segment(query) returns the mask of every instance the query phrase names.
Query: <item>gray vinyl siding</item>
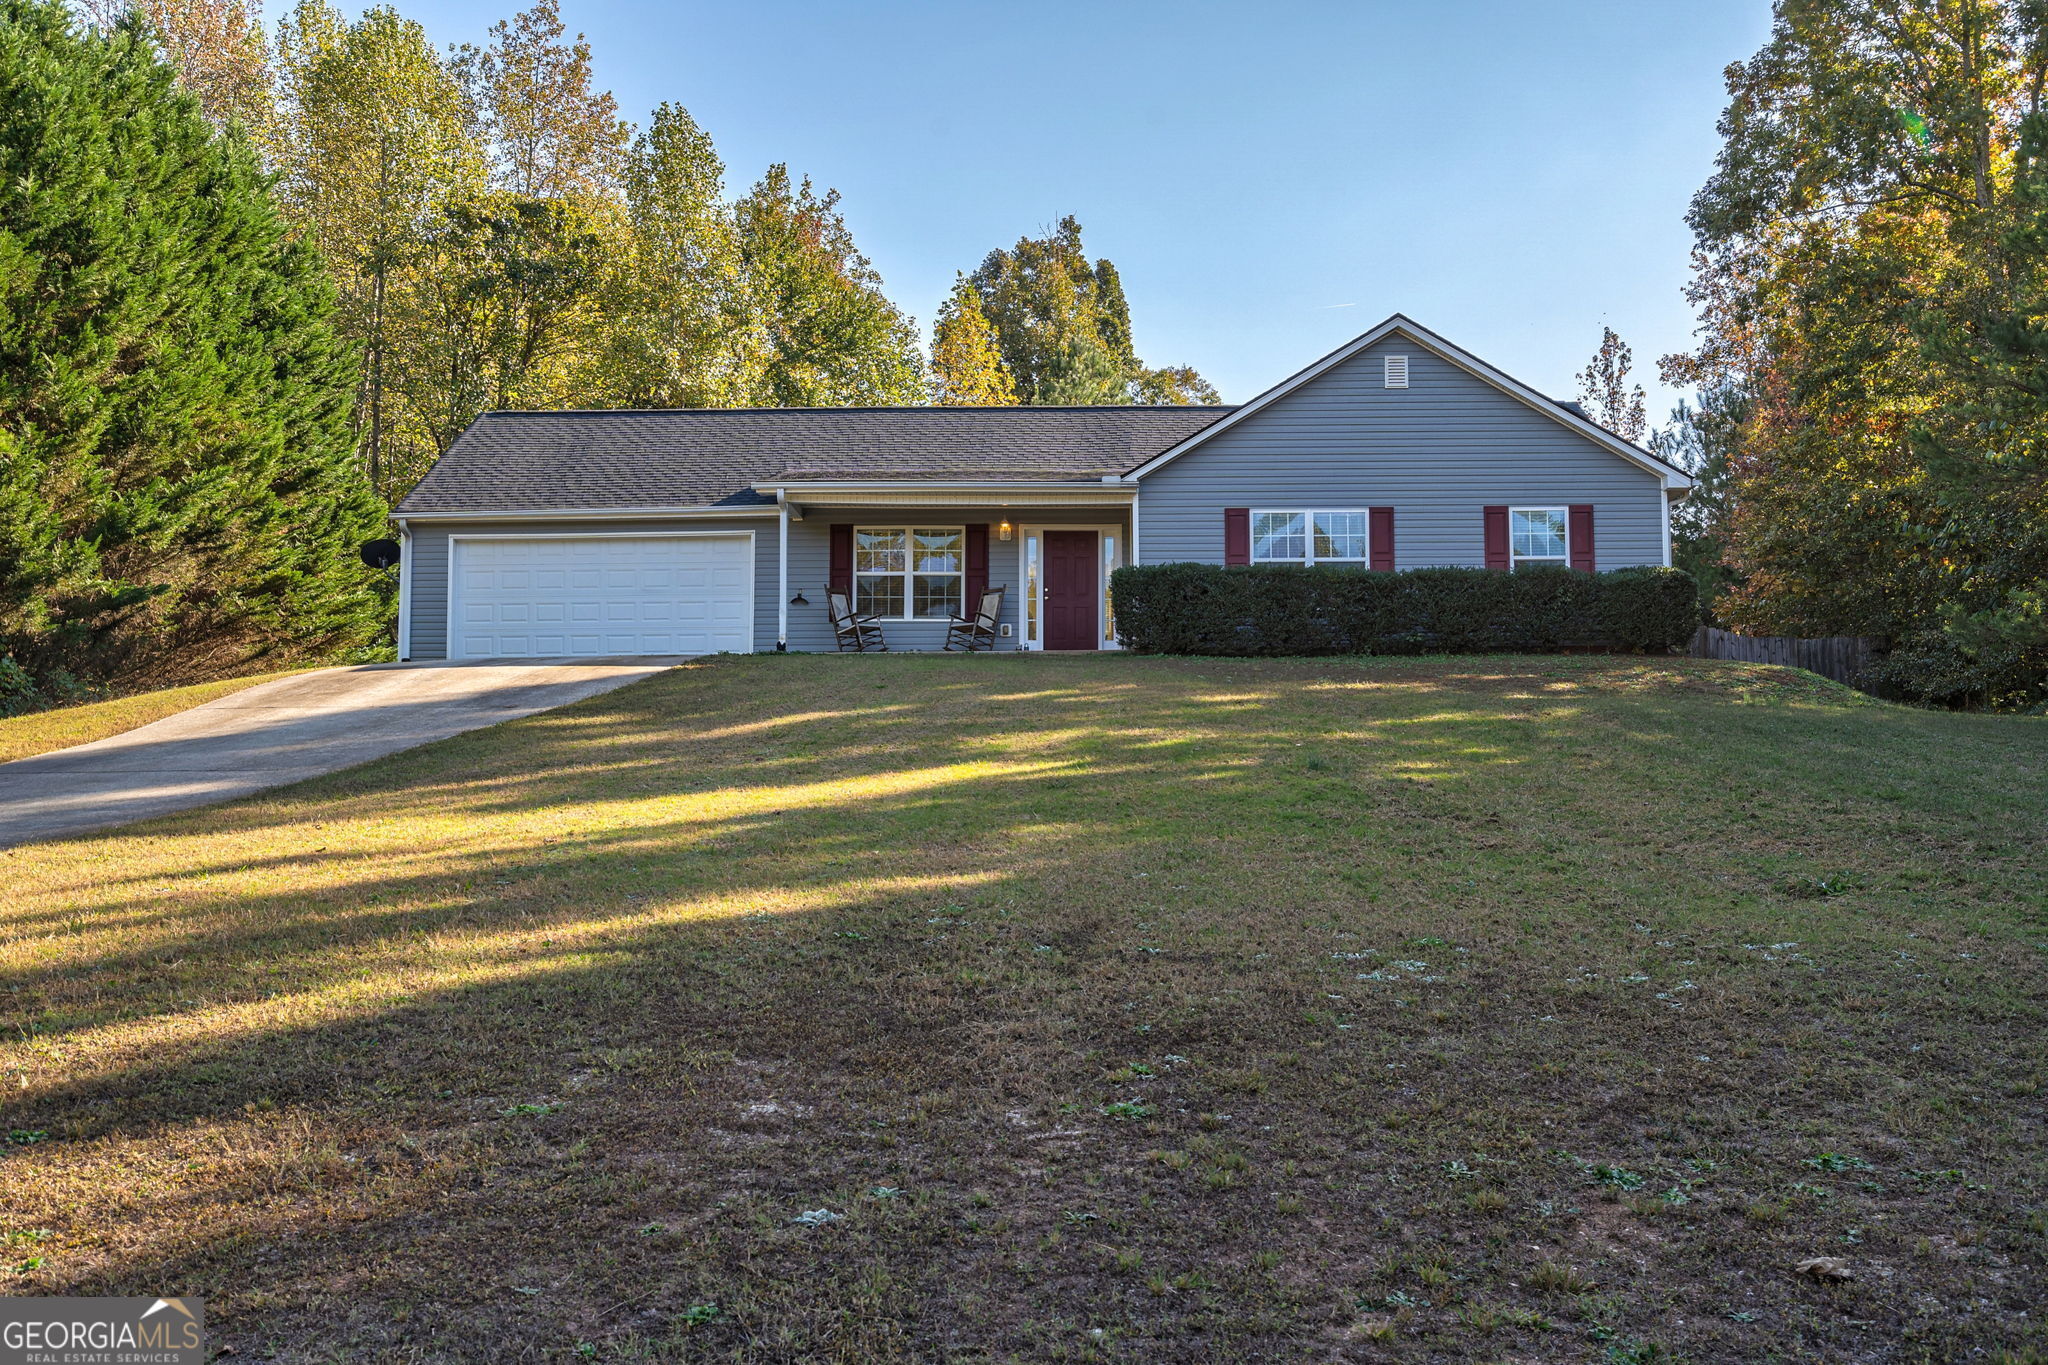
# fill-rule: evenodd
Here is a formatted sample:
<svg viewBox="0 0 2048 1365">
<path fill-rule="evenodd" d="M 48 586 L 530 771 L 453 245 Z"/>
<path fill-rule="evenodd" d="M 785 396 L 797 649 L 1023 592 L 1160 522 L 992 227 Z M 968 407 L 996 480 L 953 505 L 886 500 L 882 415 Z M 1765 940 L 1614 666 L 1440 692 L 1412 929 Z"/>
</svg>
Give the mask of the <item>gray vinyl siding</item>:
<svg viewBox="0 0 2048 1365">
<path fill-rule="evenodd" d="M 808 508 L 804 520 L 791 525 L 790 566 L 791 597 L 802 591 L 810 605 L 790 607 L 789 648 L 794 651 L 830 651 L 836 648 L 826 608 L 825 591 L 829 577 L 830 528 L 835 522 L 874 527 L 950 527 L 984 522 L 990 526 L 989 587 L 1007 587 L 1000 620 L 1012 633 L 996 642 L 998 652 L 1023 648 L 1021 616 L 1021 533 L 1009 543 L 997 540 L 995 528 L 1006 516 L 1016 526 L 1123 525 L 1126 519 L 1122 508 L 1068 508 L 1037 510 L 1013 507 L 996 508 L 892 510 Z M 943 647 L 946 630 L 943 621 L 883 622 L 884 639 L 891 650 L 935 650 Z M 773 648 L 772 627 L 760 648 Z"/>
<path fill-rule="evenodd" d="M 1593 504 L 1597 568 L 1664 563 L 1665 499 L 1661 479 L 1407 339 L 1395 336 L 1378 343 L 1141 479 L 1139 552 L 1144 563 L 1223 561 L 1223 510 L 1230 507 L 1270 510 L 1394 507 L 1396 568 L 1483 564 L 1483 506 Z M 1409 356 L 1409 388 L 1386 389 L 1382 359 L 1389 353 Z"/>
<path fill-rule="evenodd" d="M 412 615 L 408 657 L 415 660 L 436 660 L 448 658 L 449 535 L 483 534 L 552 535 L 679 531 L 754 534 L 754 646 L 757 651 L 773 649 L 776 638 L 775 602 L 777 555 L 777 520 L 772 517 L 729 520 L 656 520 L 625 522 L 537 521 L 439 523 L 410 518 Z"/>
<path fill-rule="evenodd" d="M 1006 515 L 1014 525 L 1125 525 L 1126 516 L 1121 508 L 1012 508 L 810 510 L 790 527 L 789 596 L 804 595 L 806 604 L 788 606 L 789 649 L 799 651 L 835 650 L 824 591 L 829 575 L 830 528 L 836 521 L 866 526 L 945 527 L 982 523 L 990 525 L 990 586 L 1007 586 L 1002 616 L 1012 633 L 997 643 L 998 650 L 1022 648 L 1020 558 L 1022 535 L 1008 543 L 996 539 L 995 527 Z M 415 660 L 446 659 L 448 633 L 449 535 L 484 534 L 552 535 L 676 531 L 754 533 L 754 649 L 767 652 L 776 648 L 778 621 L 778 522 L 772 517 L 731 520 L 655 520 L 624 522 L 532 521 L 449 524 L 412 518 L 410 546 L 412 615 L 408 657 Z M 884 622 L 885 640 L 895 650 L 937 650 L 944 644 L 945 622 Z"/>
</svg>

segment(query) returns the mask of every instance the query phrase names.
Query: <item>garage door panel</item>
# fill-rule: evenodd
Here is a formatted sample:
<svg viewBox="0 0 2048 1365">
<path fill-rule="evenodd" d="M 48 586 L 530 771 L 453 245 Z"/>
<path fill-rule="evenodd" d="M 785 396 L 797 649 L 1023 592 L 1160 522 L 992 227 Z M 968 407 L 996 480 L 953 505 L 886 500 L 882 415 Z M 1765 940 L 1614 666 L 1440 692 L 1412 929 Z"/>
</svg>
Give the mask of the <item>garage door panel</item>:
<svg viewBox="0 0 2048 1365">
<path fill-rule="evenodd" d="M 458 620 L 457 658 L 575 657 L 620 654 L 692 654 L 752 649 L 752 543 L 746 536 L 520 537 L 455 541 Z"/>
</svg>

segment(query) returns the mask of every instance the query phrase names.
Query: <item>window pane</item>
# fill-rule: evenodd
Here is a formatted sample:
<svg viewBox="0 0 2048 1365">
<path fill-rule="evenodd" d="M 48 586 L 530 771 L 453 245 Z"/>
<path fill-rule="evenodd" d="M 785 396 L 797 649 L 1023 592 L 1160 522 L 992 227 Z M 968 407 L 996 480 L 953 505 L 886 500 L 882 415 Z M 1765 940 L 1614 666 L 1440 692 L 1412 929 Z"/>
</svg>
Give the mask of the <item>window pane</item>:
<svg viewBox="0 0 2048 1365">
<path fill-rule="evenodd" d="M 1103 561 L 1101 577 L 1101 591 L 1102 595 L 1099 614 L 1102 628 L 1102 638 L 1105 643 L 1114 643 L 1115 634 L 1111 593 L 1111 578 L 1117 566 L 1117 554 L 1116 537 L 1112 534 L 1104 534 L 1101 538 Z"/>
<path fill-rule="evenodd" d="M 1565 519 L 1562 513 L 1550 510 L 1518 511 L 1512 513 L 1512 546 L 1515 557 L 1562 558 L 1566 555 Z"/>
<path fill-rule="evenodd" d="M 921 619 L 944 618 L 961 614 L 962 578 L 958 575 L 920 575 L 913 575 L 914 591 L 914 615 Z"/>
<path fill-rule="evenodd" d="M 874 614 L 889 617 L 901 617 L 903 613 L 903 578 L 899 575 L 876 575 L 872 576 L 856 576 L 856 613 L 864 615 Z"/>
<path fill-rule="evenodd" d="M 1319 561 L 1332 559 L 1357 560 L 1367 558 L 1367 518 L 1364 512 L 1332 512 L 1314 514 L 1315 558 Z"/>
<path fill-rule="evenodd" d="M 1259 513 L 1253 517 L 1252 556 L 1256 560 L 1303 560 L 1306 556 L 1306 542 L 1303 513 Z"/>
<path fill-rule="evenodd" d="M 1026 535 L 1026 562 L 1023 601 L 1026 612 L 1026 640 L 1035 643 L 1038 639 L 1039 537 L 1035 534 Z"/>
<path fill-rule="evenodd" d="M 857 528 L 855 532 L 855 567 L 857 572 L 903 571 L 904 567 L 904 533 L 900 530 L 877 530 Z"/>
<path fill-rule="evenodd" d="M 957 530 L 913 530 L 912 535 L 914 543 L 912 568 L 916 571 L 938 573 L 956 573 L 962 570 L 962 549 L 963 531 Z"/>
</svg>

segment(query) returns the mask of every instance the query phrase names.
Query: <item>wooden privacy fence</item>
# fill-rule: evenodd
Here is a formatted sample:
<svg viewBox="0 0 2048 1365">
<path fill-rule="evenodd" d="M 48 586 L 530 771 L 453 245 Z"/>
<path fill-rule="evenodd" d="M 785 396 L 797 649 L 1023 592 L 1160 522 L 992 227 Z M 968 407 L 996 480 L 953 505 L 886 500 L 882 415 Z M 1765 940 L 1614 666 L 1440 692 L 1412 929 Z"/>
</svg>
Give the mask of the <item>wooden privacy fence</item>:
<svg viewBox="0 0 2048 1365">
<path fill-rule="evenodd" d="M 1832 637 L 1810 638 L 1743 635 L 1702 625 L 1693 638 L 1689 652 L 1692 656 L 1777 664 L 1803 668 L 1842 683 L 1853 684 L 1858 674 L 1883 650 L 1884 641 L 1874 637 Z"/>
</svg>

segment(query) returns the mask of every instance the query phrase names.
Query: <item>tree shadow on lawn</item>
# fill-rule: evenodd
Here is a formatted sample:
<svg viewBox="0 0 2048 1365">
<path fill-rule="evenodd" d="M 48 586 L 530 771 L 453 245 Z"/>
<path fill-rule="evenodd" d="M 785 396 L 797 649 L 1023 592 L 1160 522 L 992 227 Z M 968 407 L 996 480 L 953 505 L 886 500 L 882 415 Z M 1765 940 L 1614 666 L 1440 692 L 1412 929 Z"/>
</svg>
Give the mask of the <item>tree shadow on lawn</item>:
<svg viewBox="0 0 2048 1365">
<path fill-rule="evenodd" d="M 8 1158 L 8 1223 L 59 1231 L 42 1288 L 209 1292 L 226 1341 L 298 1356 L 563 1354 L 578 1340 L 677 1358 L 929 1358 L 949 1341 L 992 1353 L 1069 1350 L 1100 1328 L 1146 1359 L 1263 1359 L 1350 1348 L 1359 1299 L 1407 1296 L 1402 1341 L 1436 1359 L 1483 1349 L 1459 1313 L 1489 1304 L 1568 1318 L 1585 1305 L 1530 1295 L 1531 1250 L 1600 1269 L 1608 1322 L 1644 1337 L 1685 1316 L 1681 1345 L 1705 1358 L 1752 1358 L 1793 1343 L 1858 1360 L 1864 1320 L 1893 1340 L 1931 1320 L 1953 1341 L 2007 1344 L 2041 1276 L 2016 1258 L 2031 1176 L 2022 1133 L 2040 1093 L 1989 1111 L 1968 1096 L 2011 1093 L 2041 1061 L 2038 961 L 2010 936 L 1914 985 L 1883 958 L 1916 914 L 1864 894 L 1810 904 L 1727 885 L 1713 845 L 1660 853 L 1638 836 L 1670 819 L 1672 793 L 1648 779 L 1578 794 L 1573 784 L 1684 740 L 1693 718 L 1653 700 L 1631 713 L 1620 751 L 1556 759 L 1556 745 L 1592 744 L 1594 721 L 1510 717 L 1344 686 L 1344 674 L 1198 666 L 1168 671 L 1105 727 L 1086 685 L 1050 700 L 1023 673 L 873 675 L 944 695 L 911 710 L 837 702 L 788 749 L 762 741 L 807 691 L 768 669 L 739 670 L 743 695 L 700 696 L 721 673 L 625 690 L 566 711 L 94 846 L 163 869 L 96 890 L 82 858 L 57 870 L 72 918 L 175 916 L 148 944 L 95 946 L 9 980 L 39 1030 L 8 1124 L 51 1134 Z M 1978 1251 L 1913 1271 L 1917 1285 L 1995 1305 L 1966 1322 L 1866 1282 L 1833 1291 L 1782 1274 L 1795 1249 L 1883 1226 L 1880 1256 L 1907 1265 L 1903 1238 L 1974 1225 Z M 1874 1195 L 1800 1164 L 1823 1147 L 1870 1155 L 1886 1190 Z M 1801 837 L 1860 843 L 1871 811 L 1818 814 Z M 1904 1172 L 1969 1162 L 1984 1190 L 1917 1185 Z M 1807 966 L 1744 948 L 1741 934 L 1809 938 Z M 1640 1174 L 1647 1195 L 1597 1183 L 1557 1152 Z M 1979 1050 L 1905 1051 L 1941 1015 Z M 357 852 L 259 853 L 282 836 Z M 787 1220 L 820 1206 L 845 1217 L 815 1230 Z M 1668 949 L 1629 925 L 1643 914 L 1673 938 Z M 859 784 L 907 773 L 921 778 L 879 794 Z M 1812 770 L 1772 789 L 1796 801 Z M 1656 1206 L 1664 1181 L 1693 1202 Z"/>
</svg>

